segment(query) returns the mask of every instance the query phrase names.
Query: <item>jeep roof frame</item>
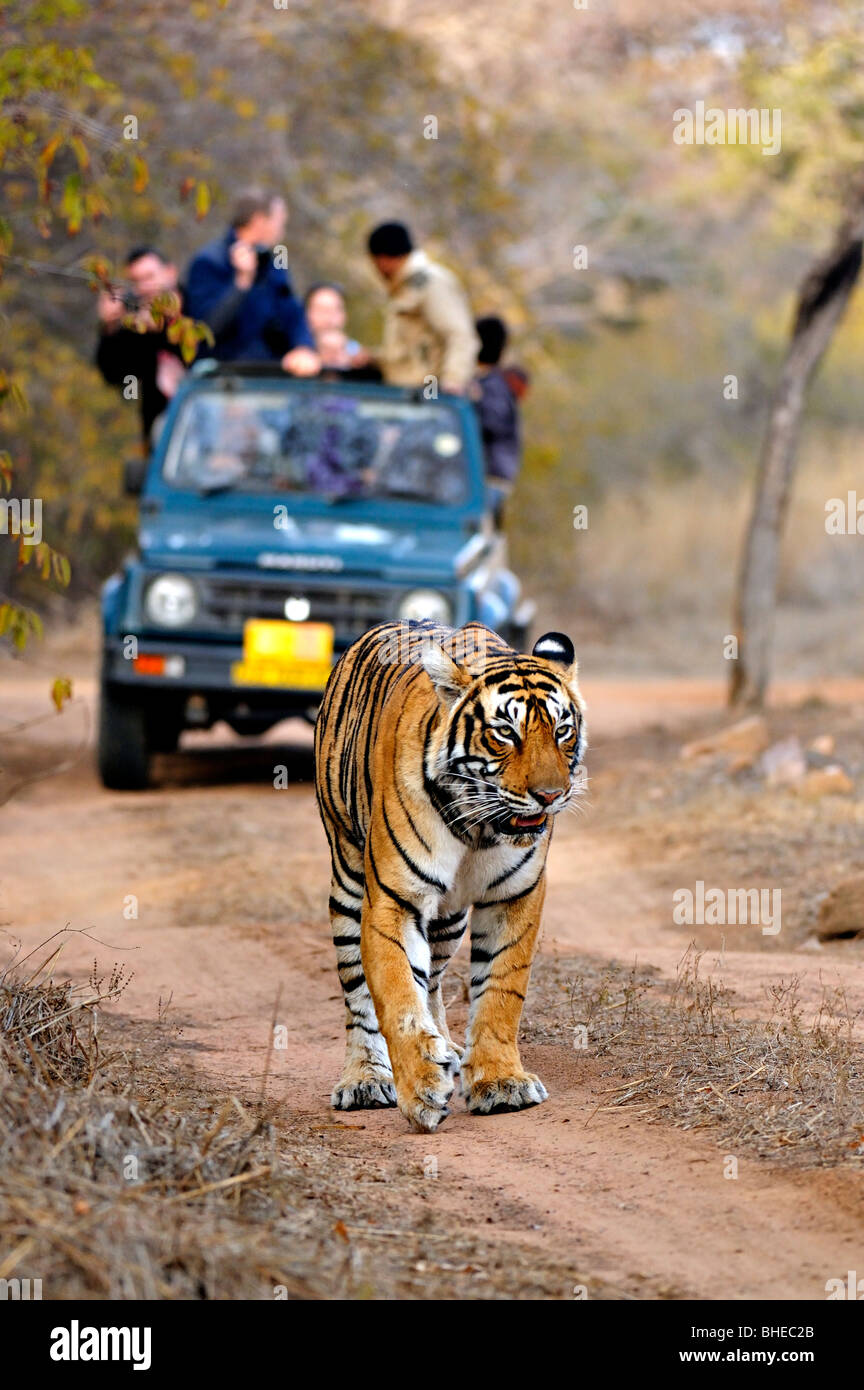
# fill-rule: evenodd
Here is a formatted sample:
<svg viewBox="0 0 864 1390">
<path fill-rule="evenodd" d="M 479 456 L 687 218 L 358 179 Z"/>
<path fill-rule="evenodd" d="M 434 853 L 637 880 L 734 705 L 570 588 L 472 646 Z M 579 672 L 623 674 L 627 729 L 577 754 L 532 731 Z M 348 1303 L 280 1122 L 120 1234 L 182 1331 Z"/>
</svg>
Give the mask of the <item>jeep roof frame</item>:
<svg viewBox="0 0 864 1390">
<path fill-rule="evenodd" d="M 423 386 L 394 386 L 383 381 L 376 382 L 354 378 L 350 369 L 325 368 L 326 375 L 298 378 L 284 371 L 278 362 L 251 361 L 223 362 L 213 358 L 204 358 L 196 361 L 190 369 L 190 376 L 223 382 L 237 378 L 254 380 L 271 379 L 296 383 L 302 381 L 310 384 L 323 383 L 384 387 L 390 392 L 406 400 L 421 401 L 426 399 Z"/>
</svg>

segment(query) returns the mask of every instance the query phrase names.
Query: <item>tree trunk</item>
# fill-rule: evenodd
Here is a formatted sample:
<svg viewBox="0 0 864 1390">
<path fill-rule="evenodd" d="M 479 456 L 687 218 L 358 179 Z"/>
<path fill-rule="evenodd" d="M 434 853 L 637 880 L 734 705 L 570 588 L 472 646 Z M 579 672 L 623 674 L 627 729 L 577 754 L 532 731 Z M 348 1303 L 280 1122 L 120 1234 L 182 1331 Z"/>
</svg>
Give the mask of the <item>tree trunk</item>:
<svg viewBox="0 0 864 1390">
<path fill-rule="evenodd" d="M 770 676 L 774 619 L 782 534 L 795 466 L 806 390 L 832 338 L 846 308 L 861 267 L 864 236 L 864 186 L 862 182 L 830 252 L 810 270 L 799 291 L 793 332 L 773 399 L 761 455 L 751 516 L 743 550 L 734 611 L 734 629 L 738 638 L 738 658 L 733 665 L 729 691 L 729 703 L 757 707 L 763 703 Z"/>
</svg>

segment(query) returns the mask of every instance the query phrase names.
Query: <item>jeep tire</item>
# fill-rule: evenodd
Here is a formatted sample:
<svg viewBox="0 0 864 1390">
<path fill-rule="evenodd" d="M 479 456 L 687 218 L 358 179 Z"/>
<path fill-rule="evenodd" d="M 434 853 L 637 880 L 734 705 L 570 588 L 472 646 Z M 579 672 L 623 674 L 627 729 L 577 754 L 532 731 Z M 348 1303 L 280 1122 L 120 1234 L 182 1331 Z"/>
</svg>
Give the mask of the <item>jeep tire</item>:
<svg viewBox="0 0 864 1390">
<path fill-rule="evenodd" d="M 103 683 L 101 689 L 98 741 L 98 770 L 103 783 L 108 789 L 123 790 L 140 790 L 146 788 L 149 782 L 151 747 L 146 713 L 141 705 L 123 698 L 110 686 Z"/>
</svg>

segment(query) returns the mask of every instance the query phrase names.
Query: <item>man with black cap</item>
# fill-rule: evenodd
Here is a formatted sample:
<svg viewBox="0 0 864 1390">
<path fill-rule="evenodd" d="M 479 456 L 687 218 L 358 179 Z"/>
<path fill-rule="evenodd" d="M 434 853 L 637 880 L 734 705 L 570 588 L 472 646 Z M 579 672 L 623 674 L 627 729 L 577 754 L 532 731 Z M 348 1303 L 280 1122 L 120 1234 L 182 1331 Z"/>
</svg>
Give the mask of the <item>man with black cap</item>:
<svg viewBox="0 0 864 1390">
<path fill-rule="evenodd" d="M 479 344 L 465 291 L 451 271 L 429 259 L 423 250 L 415 249 L 409 229 L 397 221 L 377 225 L 368 238 L 369 253 L 388 290 L 383 339 L 378 361 L 388 384 L 424 387 L 433 379 L 439 391 L 460 394 L 466 392 L 474 373 Z"/>
</svg>

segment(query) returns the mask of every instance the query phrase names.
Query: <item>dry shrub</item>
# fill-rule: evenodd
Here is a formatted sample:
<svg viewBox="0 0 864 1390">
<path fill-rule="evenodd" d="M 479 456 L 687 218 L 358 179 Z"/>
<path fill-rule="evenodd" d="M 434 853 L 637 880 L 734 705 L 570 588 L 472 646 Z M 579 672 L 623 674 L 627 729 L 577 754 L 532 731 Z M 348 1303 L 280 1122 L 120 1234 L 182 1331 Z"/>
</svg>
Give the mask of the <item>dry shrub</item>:
<svg viewBox="0 0 864 1390">
<path fill-rule="evenodd" d="M 41 1279 L 43 1298 L 166 1298 L 273 1297 L 277 1284 L 291 1297 L 316 1297 L 306 1278 L 322 1254 L 319 1241 L 300 1243 L 294 1268 L 285 1258 L 285 1244 L 274 1241 L 270 1228 L 283 1213 L 291 1176 L 280 1170 L 267 1109 L 244 1106 L 234 1097 L 220 1097 L 217 1104 L 170 1072 L 162 1085 L 125 1049 L 104 1050 L 101 1009 L 121 996 L 126 980 L 118 967 L 105 979 L 94 971 L 84 987 L 53 980 L 57 951 L 34 972 L 13 960 L 0 974 L 0 1278 Z"/>
<path fill-rule="evenodd" d="M 534 1244 L 476 1229 L 455 1214 L 428 1210 L 422 1151 L 414 1164 L 351 1151 L 351 1132 L 363 1122 L 331 1117 L 323 1103 L 320 1117 L 302 1116 L 265 1099 L 266 1059 L 263 1054 L 260 1099 L 223 1094 L 199 1075 L 181 1071 L 166 1058 L 169 1028 L 164 1012 L 153 1026 L 102 1012 L 121 995 L 124 981 L 119 971 L 77 987 L 53 980 L 56 952 L 42 968 L 28 974 L 25 961 L 0 972 L 0 1279 L 41 1280 L 43 1299 L 429 1299 L 570 1298 L 575 1277 L 570 1256 L 539 1251 Z M 621 1297 L 620 1288 L 584 1274 L 593 1298 Z M 523 1224 L 535 1219 L 527 1204 Z"/>
<path fill-rule="evenodd" d="M 634 968 L 611 965 L 599 977 L 577 976 L 570 987 L 572 1025 L 587 1027 L 589 1045 L 597 1055 L 610 1057 L 626 1081 L 612 1089 L 599 1110 L 638 1104 L 640 1114 L 649 1114 L 685 1129 L 719 1127 L 721 1142 L 806 1166 L 864 1163 L 864 1048 L 853 1032 L 856 1021 L 842 989 L 826 990 L 813 1017 L 805 1017 L 798 980 L 781 981 L 771 988 L 768 1013 L 763 1019 L 740 1018 L 732 991 L 712 977 L 701 978 L 701 954 L 691 947 L 680 963 L 676 980 L 670 986 Z"/>
<path fill-rule="evenodd" d="M 49 973 L 58 951 L 25 979 L 22 967 L 16 970 L 14 959 L 0 973 L 0 1067 L 11 1076 L 23 1075 L 47 1085 L 86 1086 L 93 1081 L 100 1062 L 97 1035 L 97 1006 L 119 998 L 128 982 L 124 967 L 116 967 L 107 979 L 99 976 L 95 965 L 88 985 L 75 987 L 69 980 L 58 984 Z"/>
</svg>

